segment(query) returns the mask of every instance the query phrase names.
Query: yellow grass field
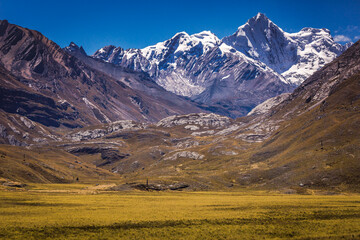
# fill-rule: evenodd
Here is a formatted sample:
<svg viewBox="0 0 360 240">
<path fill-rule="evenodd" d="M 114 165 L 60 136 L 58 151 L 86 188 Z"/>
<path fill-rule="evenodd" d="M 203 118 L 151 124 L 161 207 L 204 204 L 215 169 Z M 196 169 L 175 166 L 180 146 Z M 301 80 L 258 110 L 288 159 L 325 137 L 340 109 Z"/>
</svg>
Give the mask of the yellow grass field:
<svg viewBox="0 0 360 240">
<path fill-rule="evenodd" d="M 121 192 L 103 191 L 100 186 L 78 185 L 74 184 L 62 185 L 34 185 L 27 191 L 0 191 L 0 238 L 5 239 L 290 239 L 360 239 L 360 195 L 287 195 L 268 192 L 253 191 L 235 192 L 141 192 L 137 191 Z"/>
</svg>

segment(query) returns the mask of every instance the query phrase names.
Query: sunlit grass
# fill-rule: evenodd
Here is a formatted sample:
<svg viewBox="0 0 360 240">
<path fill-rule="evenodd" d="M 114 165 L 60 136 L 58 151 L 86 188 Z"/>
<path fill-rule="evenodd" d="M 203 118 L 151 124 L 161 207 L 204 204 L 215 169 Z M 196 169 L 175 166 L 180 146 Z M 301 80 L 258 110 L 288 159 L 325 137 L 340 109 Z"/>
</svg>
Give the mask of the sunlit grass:
<svg viewBox="0 0 360 240">
<path fill-rule="evenodd" d="M 146 239 L 150 238 L 163 239 L 227 239 L 298 238 L 356 238 L 360 237 L 360 195 L 338 195 L 334 196 L 312 195 L 287 195 L 271 194 L 263 192 L 245 192 L 237 193 L 215 192 L 112 192 L 96 194 L 80 194 L 72 192 L 64 193 L 60 192 L 27 192 L 0 192 L 0 237 L 6 239 L 13 238 L 26 239 L 52 238 L 75 239 L 83 238 L 102 239 Z M 51 191 L 56 185 L 44 187 Z M 79 189 L 84 185 L 77 185 Z"/>
</svg>

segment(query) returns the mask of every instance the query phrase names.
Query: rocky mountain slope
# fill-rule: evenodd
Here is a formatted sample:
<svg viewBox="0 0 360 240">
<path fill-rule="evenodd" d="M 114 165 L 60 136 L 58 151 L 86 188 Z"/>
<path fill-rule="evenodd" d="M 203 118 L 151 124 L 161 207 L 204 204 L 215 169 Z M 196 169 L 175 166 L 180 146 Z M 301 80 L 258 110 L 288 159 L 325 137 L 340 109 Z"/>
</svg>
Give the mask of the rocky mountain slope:
<svg viewBox="0 0 360 240">
<path fill-rule="evenodd" d="M 0 22 L 0 53 L 2 100 L 1 109 L 6 112 L 19 114 L 49 127 L 76 127 L 109 122 L 126 119 L 149 122 L 154 122 L 170 115 L 204 111 L 190 101 L 171 93 L 158 86 L 147 74 L 141 73 L 107 64 L 106 68 L 117 74 L 113 77 L 88 65 L 36 31 L 27 29 L 11 24 L 4 20 Z"/>
<path fill-rule="evenodd" d="M 254 108 L 248 113 L 248 116 L 252 115 L 256 115 L 268 113 L 273 107 L 278 105 L 282 102 L 288 97 L 289 97 L 290 93 L 284 93 L 272 98 L 268 99 L 262 103 L 258 105 Z"/>
<path fill-rule="evenodd" d="M 262 181 L 267 184 L 293 184 L 297 181 L 300 186 L 315 187 L 331 187 L 341 189 L 341 186 L 350 186 L 353 190 L 360 182 L 360 166 L 358 161 L 360 154 L 358 134 L 359 134 L 360 100 L 359 96 L 360 90 L 360 42 L 357 42 L 340 56 L 310 77 L 301 85 L 284 101 L 270 110 L 264 117 L 264 121 L 282 121 L 281 126 L 273 135 L 260 146 L 250 158 L 253 163 L 265 164 L 270 168 L 257 171 L 251 181 L 260 182 L 255 176 L 264 176 Z"/>
</svg>

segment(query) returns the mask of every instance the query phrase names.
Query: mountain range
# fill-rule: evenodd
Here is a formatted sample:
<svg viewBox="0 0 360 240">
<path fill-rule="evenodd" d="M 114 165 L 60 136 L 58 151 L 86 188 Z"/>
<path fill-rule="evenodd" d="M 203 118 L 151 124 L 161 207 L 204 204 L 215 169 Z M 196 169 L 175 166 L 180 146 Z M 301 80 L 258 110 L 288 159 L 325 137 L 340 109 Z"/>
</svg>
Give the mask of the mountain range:
<svg viewBox="0 0 360 240">
<path fill-rule="evenodd" d="M 335 42 L 327 29 L 304 28 L 298 33 L 286 33 L 263 14 L 259 13 L 245 24 L 239 27 L 233 35 L 225 37 L 221 40 L 214 34 L 209 31 L 205 31 L 190 35 L 185 32 L 176 33 L 171 39 L 143 49 L 124 49 L 110 45 L 102 48 L 95 52 L 91 57 L 139 71 L 147 72 L 158 84 L 167 90 L 178 95 L 190 97 L 195 102 L 212 106 L 211 111 L 233 117 L 237 117 L 245 115 L 254 107 L 269 98 L 291 91 L 313 73 L 331 61 L 348 47 Z"/>
<path fill-rule="evenodd" d="M 89 180 L 111 178 L 120 183 L 119 189 L 137 188 L 148 179 L 157 189 L 185 188 L 194 190 L 255 188 L 262 189 L 274 189 L 287 193 L 310 193 L 314 190 L 324 190 L 333 192 L 350 191 L 358 192 L 360 181 L 359 149 L 360 77 L 360 41 L 349 47 L 334 43 L 327 30 L 306 28 L 295 34 L 286 34 L 261 13 L 244 25 L 233 35 L 220 40 L 209 31 L 191 35 L 179 33 L 169 40 L 147 48 L 125 50 L 111 46 L 101 49 L 91 56 L 74 43 L 63 49 L 40 33 L 4 21 L 0 23 L 0 177 L 8 181 L 58 183 L 73 182 L 75 176 Z M 312 74 L 305 80 L 292 80 L 286 75 L 290 69 L 298 69 L 297 74 Z M 163 79 L 165 84 L 184 84 L 170 90 L 160 84 Z M 258 37 L 250 37 L 252 33 L 259 33 Z M 266 101 L 254 108 L 257 102 Z M 246 117 L 234 118 L 249 113 Z"/>
</svg>

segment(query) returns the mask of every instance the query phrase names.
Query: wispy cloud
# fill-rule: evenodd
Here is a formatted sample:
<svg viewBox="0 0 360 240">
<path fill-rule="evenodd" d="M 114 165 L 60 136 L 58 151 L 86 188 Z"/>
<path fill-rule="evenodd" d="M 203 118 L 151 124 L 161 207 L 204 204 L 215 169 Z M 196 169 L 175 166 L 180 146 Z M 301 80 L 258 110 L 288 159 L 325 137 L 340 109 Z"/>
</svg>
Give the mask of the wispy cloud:
<svg viewBox="0 0 360 240">
<path fill-rule="evenodd" d="M 354 42 L 360 39 L 360 24 L 359 26 L 351 25 L 347 25 L 349 26 L 337 28 L 334 32 L 335 33 L 334 40 L 337 42 L 345 43 L 346 42 L 354 41 Z"/>
<path fill-rule="evenodd" d="M 350 38 L 344 35 L 335 35 L 334 37 L 334 41 L 339 42 L 350 42 L 351 40 Z"/>
<path fill-rule="evenodd" d="M 359 26 L 349 25 L 348 25 L 345 30 L 349 32 L 358 31 L 359 30 Z"/>
</svg>

